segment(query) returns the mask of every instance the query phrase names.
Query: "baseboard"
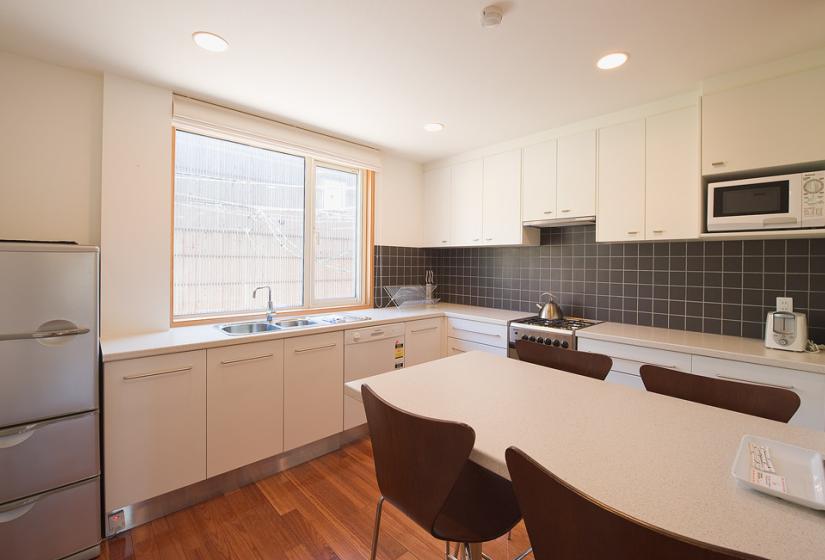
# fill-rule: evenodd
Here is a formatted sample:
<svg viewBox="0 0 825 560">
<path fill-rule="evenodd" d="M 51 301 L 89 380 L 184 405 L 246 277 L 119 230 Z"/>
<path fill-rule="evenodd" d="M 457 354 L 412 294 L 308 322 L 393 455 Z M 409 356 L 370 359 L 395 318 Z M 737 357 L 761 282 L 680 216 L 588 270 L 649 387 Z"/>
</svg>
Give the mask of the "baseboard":
<svg viewBox="0 0 825 560">
<path fill-rule="evenodd" d="M 336 450 L 345 445 L 363 437 L 368 433 L 367 426 L 363 425 L 283 453 L 144 501 L 107 513 L 105 522 L 106 536 L 111 537 L 121 532 L 240 488 Z M 122 515 L 123 522 L 114 526 L 109 517 L 114 514 Z"/>
</svg>

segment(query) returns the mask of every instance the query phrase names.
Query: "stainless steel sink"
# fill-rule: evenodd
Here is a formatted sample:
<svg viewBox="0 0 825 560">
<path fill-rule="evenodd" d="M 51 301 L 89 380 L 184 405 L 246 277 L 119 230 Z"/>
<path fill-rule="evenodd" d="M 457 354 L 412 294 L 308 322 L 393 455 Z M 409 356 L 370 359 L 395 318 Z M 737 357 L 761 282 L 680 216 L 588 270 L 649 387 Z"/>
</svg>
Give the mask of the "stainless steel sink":
<svg viewBox="0 0 825 560">
<path fill-rule="evenodd" d="M 275 324 L 270 323 L 263 321 L 258 322 L 253 322 L 230 324 L 220 325 L 220 330 L 229 335 L 243 335 L 267 332 L 275 331 L 281 329 L 281 327 Z"/>
<path fill-rule="evenodd" d="M 318 324 L 318 322 L 310 319 L 304 318 L 297 318 L 293 319 L 284 319 L 273 322 L 280 328 L 284 329 L 310 326 Z"/>
</svg>

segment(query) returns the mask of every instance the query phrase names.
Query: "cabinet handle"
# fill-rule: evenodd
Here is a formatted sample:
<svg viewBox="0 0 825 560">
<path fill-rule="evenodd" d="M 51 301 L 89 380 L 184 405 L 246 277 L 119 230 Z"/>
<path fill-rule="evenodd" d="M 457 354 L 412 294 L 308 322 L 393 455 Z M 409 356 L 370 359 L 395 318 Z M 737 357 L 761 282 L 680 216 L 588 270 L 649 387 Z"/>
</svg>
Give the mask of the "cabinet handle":
<svg viewBox="0 0 825 560">
<path fill-rule="evenodd" d="M 723 166 L 726 162 L 724 161 L 717 161 L 710 164 L 714 167 L 716 167 Z"/>
<path fill-rule="evenodd" d="M 233 360 L 228 360 L 220 361 L 221 365 L 231 365 L 246 362 L 254 361 L 268 358 L 273 357 L 273 353 L 269 353 L 263 355 L 246 358 L 237 359 Z"/>
<path fill-rule="evenodd" d="M 630 235 L 634 235 L 638 234 L 638 231 L 627 231 L 627 234 Z"/>
<path fill-rule="evenodd" d="M 153 377 L 185 372 L 190 371 L 194 368 L 192 365 L 188 366 L 169 370 L 165 370 L 153 372 L 123 376 L 121 380 L 127 381 Z"/>
<path fill-rule="evenodd" d="M 370 336 L 374 336 L 383 335 L 385 331 L 381 330 L 375 330 L 377 331 L 372 331 L 370 334 Z"/>
<path fill-rule="evenodd" d="M 316 347 L 303 348 L 294 350 L 294 353 L 303 353 L 307 352 L 320 350 L 332 348 L 337 346 L 337 343 L 328 344 Z"/>
<path fill-rule="evenodd" d="M 567 213 L 571 211 L 571 209 L 562 209 L 561 212 L 563 213 Z"/>
<path fill-rule="evenodd" d="M 485 238 L 486 241 L 491 241 L 494 239 L 492 238 Z"/>
<path fill-rule="evenodd" d="M 447 243 L 447 240 L 442 240 L 441 243 Z"/>
<path fill-rule="evenodd" d="M 733 381 L 743 382 L 751 384 L 764 386 L 776 388 L 793 390 L 796 386 L 790 385 L 774 384 L 746 379 L 730 376 L 720 374 L 716 374 L 716 377 L 721 379 Z"/>
<path fill-rule="evenodd" d="M 545 211 L 542 213 L 547 214 L 551 214 L 554 212 L 552 211 Z"/>
<path fill-rule="evenodd" d="M 0 449 L 13 447 L 22 443 L 30 438 L 34 432 L 51 424 L 72 420 L 98 413 L 95 411 L 88 411 L 81 413 L 38 422 L 34 422 L 26 425 L 7 428 L 0 430 Z"/>
<path fill-rule="evenodd" d="M 664 232 L 664 230 L 662 229 L 655 229 L 651 231 L 656 234 L 660 234 Z"/>
<path fill-rule="evenodd" d="M 473 242 L 478 241 L 481 239 L 477 238 L 473 238 L 475 239 L 472 239 Z"/>
<path fill-rule="evenodd" d="M 46 331 L 38 331 L 27 333 L 0 334 L 0 341 L 24 340 L 29 339 L 41 339 L 74 336 L 85 334 L 90 332 L 89 328 L 78 327 L 69 329 Z"/>
<path fill-rule="evenodd" d="M 453 346 L 454 347 L 451 347 L 452 350 L 457 352 L 464 353 L 467 351 L 460 349 Z"/>
<path fill-rule="evenodd" d="M 412 328 L 411 333 L 417 333 L 430 331 L 435 330 L 439 327 L 435 326 L 432 326 L 432 327 L 423 328 L 419 329 L 413 329 Z"/>
<path fill-rule="evenodd" d="M 496 337 L 500 338 L 502 336 L 499 334 L 494 334 L 478 331 L 453 327 L 453 330 L 458 331 L 481 335 L 487 336 Z"/>
</svg>

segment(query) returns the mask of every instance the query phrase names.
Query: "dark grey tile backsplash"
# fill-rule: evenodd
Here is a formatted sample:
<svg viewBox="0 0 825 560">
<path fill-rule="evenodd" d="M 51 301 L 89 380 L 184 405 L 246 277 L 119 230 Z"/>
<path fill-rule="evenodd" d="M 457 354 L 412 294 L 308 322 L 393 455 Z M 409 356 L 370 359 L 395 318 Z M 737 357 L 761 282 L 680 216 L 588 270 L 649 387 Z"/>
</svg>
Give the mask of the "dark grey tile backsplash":
<svg viewBox="0 0 825 560">
<path fill-rule="evenodd" d="M 500 248 L 492 247 L 427 249 L 377 246 L 375 254 L 375 306 L 385 306 L 389 300 L 382 287 L 397 284 L 422 284 L 425 270 L 433 269 L 441 301 L 532 312 L 543 290 L 553 292 L 568 315 L 610 321 L 757 338 L 762 338 L 766 313 L 775 308 L 776 296 L 793 297 L 795 310 L 808 314 L 811 338 L 825 344 L 825 238 L 814 239 L 595 244 L 595 225 L 542 229 L 540 246 Z"/>
</svg>

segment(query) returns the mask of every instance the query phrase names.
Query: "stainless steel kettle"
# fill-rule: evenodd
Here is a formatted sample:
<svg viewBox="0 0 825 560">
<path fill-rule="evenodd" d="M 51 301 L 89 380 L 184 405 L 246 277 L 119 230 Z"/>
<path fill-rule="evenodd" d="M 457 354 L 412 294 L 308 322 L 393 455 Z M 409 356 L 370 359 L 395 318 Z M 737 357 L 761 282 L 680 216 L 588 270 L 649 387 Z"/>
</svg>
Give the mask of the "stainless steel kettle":
<svg viewBox="0 0 825 560">
<path fill-rule="evenodd" d="M 555 301 L 555 296 L 548 292 L 543 292 L 540 297 L 540 303 L 535 304 L 540 310 L 538 316 L 542 319 L 546 319 L 551 320 L 564 318 L 564 314 L 560 306 Z M 544 296 L 548 296 L 546 301 L 541 301 Z"/>
</svg>

